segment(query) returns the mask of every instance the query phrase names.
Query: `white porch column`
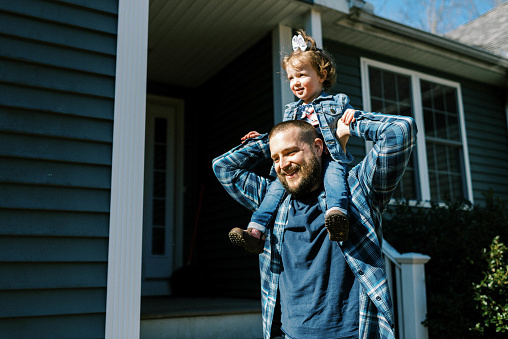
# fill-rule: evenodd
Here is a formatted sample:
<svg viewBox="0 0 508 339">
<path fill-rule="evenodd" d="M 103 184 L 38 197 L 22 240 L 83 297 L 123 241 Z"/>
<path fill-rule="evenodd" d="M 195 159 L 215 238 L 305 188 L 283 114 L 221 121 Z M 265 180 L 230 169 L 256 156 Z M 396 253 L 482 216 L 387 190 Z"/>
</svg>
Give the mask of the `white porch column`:
<svg viewBox="0 0 508 339">
<path fill-rule="evenodd" d="M 115 94 L 113 138 L 109 244 L 107 286 L 105 338 L 138 338 L 140 325 L 140 307 L 143 199 L 145 125 L 148 24 L 149 0 L 119 0 Z"/>
<path fill-rule="evenodd" d="M 323 48 L 322 27 L 321 17 L 321 13 L 315 9 L 311 9 L 307 15 L 305 19 L 305 32 L 309 35 L 313 37 L 316 42 L 318 48 Z"/>
<path fill-rule="evenodd" d="M 292 38 L 292 31 L 291 27 L 285 26 L 280 24 L 272 32 L 273 79 L 274 97 L 274 125 L 282 121 L 284 109 L 285 105 L 295 100 L 292 92 L 289 87 L 289 83 L 286 79 L 285 72 L 282 68 L 281 63 L 283 56 L 288 55 L 292 52 L 291 42 Z"/>
<path fill-rule="evenodd" d="M 425 277 L 424 265 L 430 260 L 429 256 L 416 253 L 404 253 L 397 258 L 397 262 L 400 264 L 401 270 L 402 300 L 402 306 L 404 330 L 402 338 L 421 339 L 428 339 L 428 328 L 421 323 L 426 319 L 427 311 Z"/>
</svg>

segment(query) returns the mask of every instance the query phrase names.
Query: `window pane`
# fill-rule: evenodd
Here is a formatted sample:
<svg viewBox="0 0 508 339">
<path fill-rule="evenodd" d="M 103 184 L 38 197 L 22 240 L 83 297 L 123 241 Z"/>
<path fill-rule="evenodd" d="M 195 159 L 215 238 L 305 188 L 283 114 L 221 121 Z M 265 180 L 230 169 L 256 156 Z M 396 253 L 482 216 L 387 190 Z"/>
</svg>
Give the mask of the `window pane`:
<svg viewBox="0 0 508 339">
<path fill-rule="evenodd" d="M 383 78 L 384 92 L 384 97 L 386 100 L 395 101 L 397 100 L 396 93 L 396 78 L 394 73 L 383 71 L 382 74 Z"/>
<path fill-rule="evenodd" d="M 371 97 L 375 97 L 380 98 L 382 97 L 381 73 L 378 69 L 371 68 L 369 72 L 369 81 L 371 85 L 370 89 L 370 93 Z"/>
<path fill-rule="evenodd" d="M 413 116 L 413 108 L 411 84 L 411 78 L 408 76 L 380 69 L 373 67 L 369 67 L 369 79 L 371 107 L 372 111 L 387 114 Z M 418 175 L 417 171 L 416 156 L 412 155 L 405 173 L 394 194 L 394 198 L 412 200 L 418 199 L 417 193 L 420 191 L 416 189 L 416 179 Z"/>
<path fill-rule="evenodd" d="M 157 142 L 166 143 L 167 139 L 167 119 L 161 118 L 155 118 L 154 138 L 155 142 Z"/>
<path fill-rule="evenodd" d="M 383 106 L 383 101 L 381 100 L 371 99 L 371 108 L 373 112 L 380 112 L 384 111 Z"/>
<path fill-rule="evenodd" d="M 152 213 L 153 222 L 152 220 L 153 225 L 157 225 L 161 226 L 165 225 L 165 200 L 163 199 L 153 199 L 153 215 Z"/>
<path fill-rule="evenodd" d="M 455 89 L 448 87 L 446 90 L 445 99 L 446 107 L 446 111 L 451 112 L 458 112 L 457 105 L 457 96 L 455 92 Z"/>
<path fill-rule="evenodd" d="M 434 116 L 435 116 L 435 122 L 434 129 L 435 133 L 434 136 L 439 138 L 446 139 L 447 139 L 447 122 L 446 115 L 436 112 Z"/>
<path fill-rule="evenodd" d="M 444 99 L 445 100 L 444 94 L 444 90 L 442 86 L 435 84 L 433 84 L 432 97 L 433 107 L 435 110 L 444 111 L 445 109 Z"/>
<path fill-rule="evenodd" d="M 442 201 L 453 200 L 462 200 L 465 196 L 465 192 L 462 177 L 462 165 L 461 156 L 462 148 L 458 147 L 445 145 L 432 142 L 427 142 L 427 155 L 429 175 L 429 182 L 432 200 Z"/>
<path fill-rule="evenodd" d="M 164 255 L 165 253 L 165 230 L 164 228 L 154 227 L 152 230 L 152 254 L 155 255 Z"/>
<path fill-rule="evenodd" d="M 162 170 L 166 169 L 166 145 L 155 145 L 154 148 L 154 169 L 158 170 Z"/>
<path fill-rule="evenodd" d="M 445 140 L 461 141 L 459 125 L 457 105 L 457 89 L 450 87 L 431 83 L 427 81 L 421 80 L 421 91 L 423 107 L 425 128 L 425 135 L 439 138 Z"/>
<path fill-rule="evenodd" d="M 447 117 L 448 134 L 447 137 L 450 140 L 460 141 L 461 139 L 461 133 L 460 133 L 458 117 L 456 116 L 451 116 L 451 115 Z"/>
<path fill-rule="evenodd" d="M 462 146 L 451 142 L 461 141 L 457 100 L 457 89 L 452 87 L 433 83 L 428 81 L 420 80 L 422 97 L 425 131 L 425 135 L 432 138 L 431 140 L 427 139 L 427 157 L 431 198 L 438 201 L 463 199 L 465 197 L 464 192 L 463 167 L 461 163 Z"/>
<path fill-rule="evenodd" d="M 423 112 L 424 124 L 425 130 L 425 134 L 428 136 L 434 136 L 434 128 L 435 124 L 434 121 L 434 117 L 433 112 L 429 109 L 424 109 Z"/>
<path fill-rule="evenodd" d="M 154 171 L 153 181 L 153 185 L 154 197 L 163 198 L 166 196 L 166 172 L 160 172 Z"/>
</svg>

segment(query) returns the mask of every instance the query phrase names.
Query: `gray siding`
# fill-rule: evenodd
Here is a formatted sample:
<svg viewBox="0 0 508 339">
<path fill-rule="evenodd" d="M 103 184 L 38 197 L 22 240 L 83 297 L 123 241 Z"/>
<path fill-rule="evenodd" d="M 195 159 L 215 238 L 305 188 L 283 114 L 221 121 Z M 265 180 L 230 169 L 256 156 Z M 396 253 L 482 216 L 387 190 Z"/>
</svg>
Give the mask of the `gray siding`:
<svg viewBox="0 0 508 339">
<path fill-rule="evenodd" d="M 502 90 L 477 84 L 463 83 L 462 88 L 470 162 L 475 203 L 484 203 L 484 193 L 490 190 L 497 196 L 508 201 L 508 160 L 507 156 L 508 146 L 508 129 L 505 110 L 506 95 Z"/>
<path fill-rule="evenodd" d="M 112 137 L 118 0 L 70 1 L 17 0 L 0 2 L 0 191 L 0 271 L 0 298 L 2 305 L 0 312 L 0 332 L 2 337 L 104 337 L 105 319 Z"/>
<path fill-rule="evenodd" d="M 327 51 L 332 54 L 337 68 L 337 81 L 330 92 L 331 94 L 340 93 L 344 93 L 349 97 L 351 105 L 356 109 L 363 110 L 362 95 L 362 89 L 360 69 L 360 60 L 358 55 L 354 53 L 351 53 L 336 43 L 331 41 L 325 41 L 324 46 Z M 365 144 L 360 138 L 350 138 L 347 145 L 348 152 L 349 152 L 354 156 L 354 160 L 349 167 L 351 168 L 360 162 L 364 157 L 366 153 Z"/>
</svg>

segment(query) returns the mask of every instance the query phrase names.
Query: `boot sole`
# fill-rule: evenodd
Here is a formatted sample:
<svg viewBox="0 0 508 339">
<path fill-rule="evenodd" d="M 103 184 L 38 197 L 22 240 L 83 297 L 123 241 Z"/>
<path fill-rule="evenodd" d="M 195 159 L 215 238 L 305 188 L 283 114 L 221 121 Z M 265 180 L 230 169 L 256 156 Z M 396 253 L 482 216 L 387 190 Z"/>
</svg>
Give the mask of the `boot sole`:
<svg viewBox="0 0 508 339">
<path fill-rule="evenodd" d="M 348 239 L 349 225 L 348 221 L 346 217 L 341 215 L 332 215 L 325 219 L 325 226 L 328 231 L 330 240 L 335 241 L 345 241 Z"/>
<path fill-rule="evenodd" d="M 263 248 L 259 249 L 258 246 L 252 245 L 254 246 L 249 246 L 244 239 L 242 235 L 235 232 L 230 232 L 229 234 L 229 238 L 232 243 L 245 249 L 247 252 L 255 254 L 259 254 L 263 252 Z"/>
</svg>

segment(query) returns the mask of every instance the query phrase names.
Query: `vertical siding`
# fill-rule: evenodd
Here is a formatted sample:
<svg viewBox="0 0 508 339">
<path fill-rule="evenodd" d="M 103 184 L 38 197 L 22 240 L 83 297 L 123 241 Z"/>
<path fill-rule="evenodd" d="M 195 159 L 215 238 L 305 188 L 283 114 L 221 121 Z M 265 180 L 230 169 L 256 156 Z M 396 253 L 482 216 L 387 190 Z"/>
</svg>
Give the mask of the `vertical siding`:
<svg viewBox="0 0 508 339">
<path fill-rule="evenodd" d="M 60 1 L 19 0 L 0 2 L 0 130 L 0 270 L 0 298 L 2 305 L 0 312 L 0 332 L 2 337 L 103 337 L 105 322 L 107 261 L 115 66 L 116 54 L 117 0 L 105 1 Z"/>
</svg>

